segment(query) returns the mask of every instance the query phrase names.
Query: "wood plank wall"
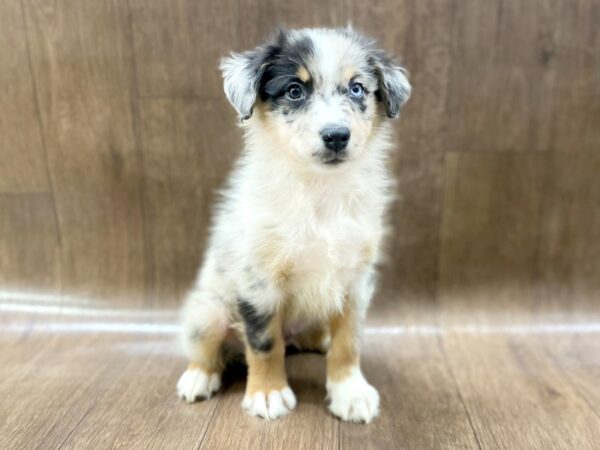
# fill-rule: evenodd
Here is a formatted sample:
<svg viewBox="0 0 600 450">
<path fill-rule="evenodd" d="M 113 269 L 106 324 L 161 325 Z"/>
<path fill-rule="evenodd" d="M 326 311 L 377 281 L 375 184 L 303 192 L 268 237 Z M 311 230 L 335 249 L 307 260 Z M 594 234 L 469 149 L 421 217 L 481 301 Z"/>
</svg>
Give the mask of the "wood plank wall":
<svg viewBox="0 0 600 450">
<path fill-rule="evenodd" d="M 399 147 L 392 162 L 401 195 L 391 214 L 395 232 L 390 240 L 384 282 L 407 301 L 432 301 L 441 289 L 441 301 L 460 309 L 480 287 L 497 287 L 507 303 L 515 301 L 511 289 L 532 289 L 532 304 L 518 306 L 529 311 L 541 303 L 577 309 L 589 308 L 600 287 L 600 1 L 596 0 L 459 0 L 310 0 L 306 1 L 86 0 L 75 2 L 17 0 L 0 2 L 0 285 L 1 289 L 58 292 L 112 299 L 134 298 L 147 305 L 175 305 L 193 277 L 205 242 L 209 208 L 215 188 L 222 183 L 241 143 L 233 112 L 225 100 L 216 63 L 223 54 L 257 45 L 277 24 L 291 26 L 352 25 L 378 38 L 383 46 L 401 56 L 412 77 L 415 93 L 397 125 Z"/>
</svg>

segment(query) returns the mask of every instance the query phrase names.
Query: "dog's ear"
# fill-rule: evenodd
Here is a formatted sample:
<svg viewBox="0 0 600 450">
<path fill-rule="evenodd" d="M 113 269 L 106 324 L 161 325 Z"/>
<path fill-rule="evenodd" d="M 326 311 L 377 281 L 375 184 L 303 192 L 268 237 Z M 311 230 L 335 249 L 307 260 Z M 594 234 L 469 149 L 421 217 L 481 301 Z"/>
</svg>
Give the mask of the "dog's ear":
<svg viewBox="0 0 600 450">
<path fill-rule="evenodd" d="M 233 53 L 228 57 L 222 59 L 220 66 L 224 79 L 224 90 L 228 99 L 243 120 L 250 118 L 257 100 L 264 76 L 272 63 L 278 56 L 284 46 L 289 45 L 289 31 L 284 28 L 278 28 L 270 40 L 264 45 L 243 53 Z"/>
<path fill-rule="evenodd" d="M 220 66 L 224 80 L 224 90 L 228 99 L 243 120 L 250 118 L 257 98 L 260 81 L 266 66 L 267 51 L 263 47 L 259 47 L 254 50 L 242 53 L 233 53 L 228 57 L 222 59 Z"/>
<path fill-rule="evenodd" d="M 397 117 L 401 107 L 405 104 L 409 97 L 411 92 L 411 86 L 408 79 L 408 74 L 406 70 L 398 65 L 384 52 L 380 50 L 376 50 L 371 53 L 370 62 L 378 81 L 378 88 L 376 92 L 377 99 L 384 104 L 387 116 L 391 118 Z"/>
</svg>

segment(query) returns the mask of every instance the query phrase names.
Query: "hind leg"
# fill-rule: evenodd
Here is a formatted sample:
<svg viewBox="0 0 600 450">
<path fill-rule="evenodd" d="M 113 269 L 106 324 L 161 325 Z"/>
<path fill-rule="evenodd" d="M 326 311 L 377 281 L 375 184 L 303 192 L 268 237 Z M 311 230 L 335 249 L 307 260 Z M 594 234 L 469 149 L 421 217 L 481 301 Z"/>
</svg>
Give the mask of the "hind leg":
<svg viewBox="0 0 600 450">
<path fill-rule="evenodd" d="M 323 323 L 313 327 L 298 334 L 293 336 L 289 343 L 292 346 L 301 351 L 315 352 L 323 354 L 327 353 L 330 344 L 331 338 L 328 325 Z"/>
<path fill-rule="evenodd" d="M 210 398 L 220 387 L 223 367 L 221 348 L 229 327 L 229 318 L 226 305 L 209 291 L 195 290 L 188 297 L 183 312 L 183 324 L 182 343 L 185 352 L 190 361 L 187 369 L 181 376 L 177 384 L 177 390 L 179 397 L 189 402 Z"/>
</svg>

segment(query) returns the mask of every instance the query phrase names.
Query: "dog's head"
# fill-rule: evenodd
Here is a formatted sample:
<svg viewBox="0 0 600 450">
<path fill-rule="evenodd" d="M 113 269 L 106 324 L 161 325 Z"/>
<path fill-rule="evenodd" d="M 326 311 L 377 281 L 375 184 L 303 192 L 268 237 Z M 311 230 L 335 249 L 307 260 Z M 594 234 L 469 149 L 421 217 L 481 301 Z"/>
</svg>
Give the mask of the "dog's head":
<svg viewBox="0 0 600 450">
<path fill-rule="evenodd" d="M 356 159 L 369 150 L 369 142 L 381 127 L 383 120 L 396 117 L 409 96 L 411 88 L 404 70 L 382 51 L 375 48 L 372 42 L 349 29 L 312 29 L 279 31 L 272 42 L 245 53 L 233 54 L 222 61 L 221 67 L 224 77 L 224 86 L 227 97 L 242 118 L 250 128 L 260 129 L 260 134 L 269 136 L 274 146 L 296 161 L 318 168 L 344 166 L 344 162 Z"/>
</svg>

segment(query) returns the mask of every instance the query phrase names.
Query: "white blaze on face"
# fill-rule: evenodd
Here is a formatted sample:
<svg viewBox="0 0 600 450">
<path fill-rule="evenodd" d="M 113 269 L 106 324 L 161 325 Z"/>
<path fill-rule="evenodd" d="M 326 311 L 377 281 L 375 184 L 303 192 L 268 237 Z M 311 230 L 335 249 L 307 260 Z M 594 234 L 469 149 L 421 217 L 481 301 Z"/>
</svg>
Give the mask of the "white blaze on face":
<svg viewBox="0 0 600 450">
<path fill-rule="evenodd" d="M 364 148 L 370 132 L 375 103 L 373 99 L 376 83 L 369 70 L 367 54 L 364 48 L 350 37 L 337 31 L 325 30 L 307 30 L 297 37 L 309 37 L 313 45 L 314 51 L 313 57 L 306 61 L 306 66 L 313 88 L 308 108 L 291 123 L 287 121 L 284 126 L 289 129 L 281 130 L 288 140 L 304 158 L 315 158 L 324 148 L 320 132 L 327 127 L 346 127 L 350 129 L 351 135 L 348 151 L 348 160 L 357 157 Z M 370 93 L 370 98 L 364 99 L 368 109 L 363 112 L 354 107 L 347 91 L 352 78 L 361 82 Z"/>
<path fill-rule="evenodd" d="M 346 35 L 328 30 L 311 30 L 307 33 L 313 42 L 315 50 L 315 59 L 312 61 L 320 91 L 324 94 L 334 95 L 341 84 L 347 84 L 352 76 L 368 70 L 368 64 L 366 52 L 359 44 Z"/>
<path fill-rule="evenodd" d="M 351 111 L 345 103 L 344 99 L 339 96 L 327 96 L 318 92 L 313 96 L 313 100 L 310 109 L 310 117 L 315 129 L 320 130 L 328 126 L 346 127 L 350 126 L 350 119 L 349 115 Z"/>
</svg>

